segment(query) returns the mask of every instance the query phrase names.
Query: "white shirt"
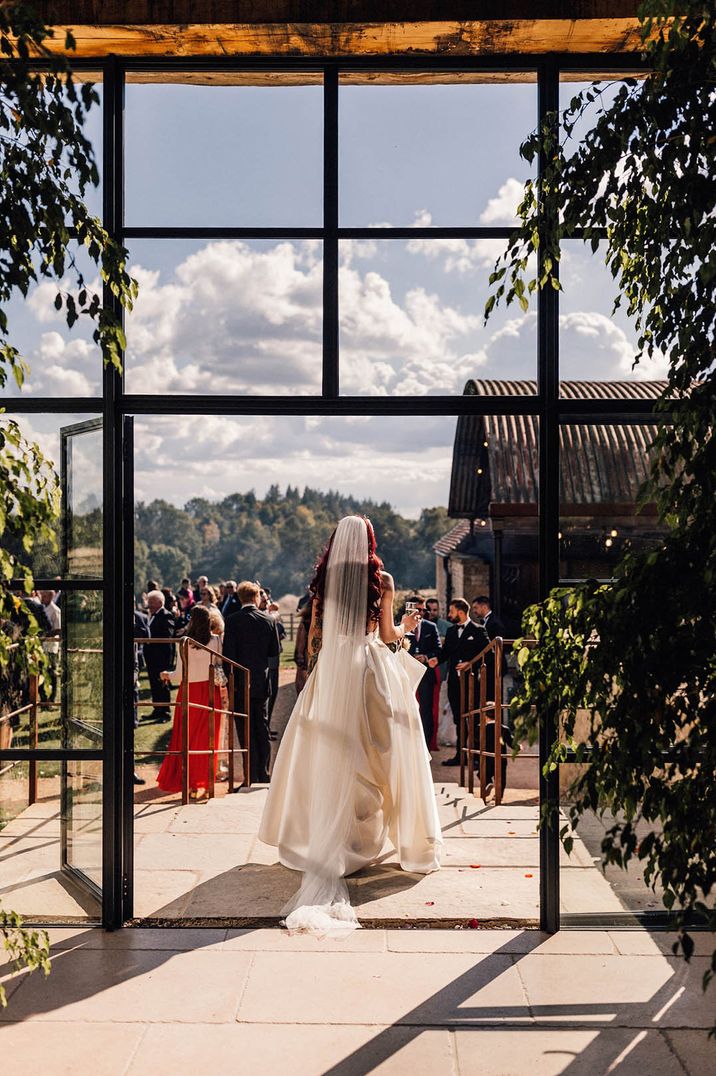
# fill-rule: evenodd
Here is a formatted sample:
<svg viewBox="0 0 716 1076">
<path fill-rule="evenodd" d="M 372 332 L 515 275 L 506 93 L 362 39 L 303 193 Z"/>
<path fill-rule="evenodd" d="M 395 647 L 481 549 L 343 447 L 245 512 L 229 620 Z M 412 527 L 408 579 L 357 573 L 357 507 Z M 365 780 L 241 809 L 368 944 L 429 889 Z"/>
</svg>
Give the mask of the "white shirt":
<svg viewBox="0 0 716 1076">
<path fill-rule="evenodd" d="M 212 657 L 210 650 L 217 655 L 221 655 L 221 644 L 220 637 L 212 634 L 208 644 L 209 650 L 193 646 L 189 640 L 186 652 L 188 659 L 188 683 L 205 682 L 209 680 L 209 668 Z M 170 672 L 171 683 L 178 684 L 182 682 L 182 663 L 180 657 L 176 668 Z"/>
<path fill-rule="evenodd" d="M 43 608 L 53 632 L 61 630 L 61 612 L 58 606 L 53 602 L 46 605 L 43 602 Z M 47 654 L 59 654 L 59 642 L 56 638 L 43 643 L 43 648 Z"/>
</svg>

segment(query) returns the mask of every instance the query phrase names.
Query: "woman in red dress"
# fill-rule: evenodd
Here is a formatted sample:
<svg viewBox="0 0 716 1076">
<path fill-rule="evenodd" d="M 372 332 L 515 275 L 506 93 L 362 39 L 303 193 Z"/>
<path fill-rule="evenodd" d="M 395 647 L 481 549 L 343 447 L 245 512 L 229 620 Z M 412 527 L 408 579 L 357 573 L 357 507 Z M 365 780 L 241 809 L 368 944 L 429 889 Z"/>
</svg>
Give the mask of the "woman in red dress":
<svg viewBox="0 0 716 1076">
<path fill-rule="evenodd" d="M 185 637 L 190 640 L 187 647 L 189 704 L 188 709 L 188 751 L 209 751 L 209 711 L 198 707 L 209 707 L 209 669 L 212 662 L 217 664 L 221 649 L 220 635 L 212 634 L 210 610 L 206 606 L 194 605 Z M 209 754 L 190 754 L 188 759 L 189 785 L 193 799 L 204 798 L 208 784 Z M 182 788 L 182 769 L 181 754 L 170 754 L 166 756 L 158 773 L 157 784 L 164 792 L 180 792 Z M 180 667 L 173 672 L 162 672 L 162 678 L 180 683 L 175 706 L 173 729 L 168 750 L 172 752 L 182 752 L 182 672 Z M 215 712 L 214 744 L 218 750 L 221 714 Z M 220 686 L 214 685 L 214 705 L 218 711 L 221 707 Z M 194 645 L 193 641 L 204 644 L 210 650 Z M 218 771 L 218 758 L 215 758 L 215 777 Z"/>
</svg>

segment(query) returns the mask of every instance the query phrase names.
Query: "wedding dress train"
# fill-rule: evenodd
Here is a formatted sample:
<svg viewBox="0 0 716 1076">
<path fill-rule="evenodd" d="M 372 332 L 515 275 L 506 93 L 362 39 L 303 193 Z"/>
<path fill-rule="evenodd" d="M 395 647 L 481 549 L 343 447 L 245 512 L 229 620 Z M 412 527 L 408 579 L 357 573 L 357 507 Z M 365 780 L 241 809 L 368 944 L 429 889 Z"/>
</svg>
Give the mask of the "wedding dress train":
<svg viewBox="0 0 716 1076">
<path fill-rule="evenodd" d="M 339 524 L 330 557 L 323 622 L 323 641 L 317 663 L 298 699 L 279 748 L 259 833 L 260 840 L 277 848 L 281 864 L 303 873 L 302 886 L 283 911 L 287 927 L 324 933 L 359 926 L 349 901 L 345 877 L 377 860 L 388 837 L 396 849 L 402 869 L 423 874 L 439 869 L 442 840 L 427 750 L 415 692 L 425 668 L 404 650 L 393 651 L 380 640 L 378 631 L 365 634 L 367 568 L 351 544 L 358 536 L 341 534 L 341 526 L 350 520 L 364 521 L 352 516 Z"/>
</svg>

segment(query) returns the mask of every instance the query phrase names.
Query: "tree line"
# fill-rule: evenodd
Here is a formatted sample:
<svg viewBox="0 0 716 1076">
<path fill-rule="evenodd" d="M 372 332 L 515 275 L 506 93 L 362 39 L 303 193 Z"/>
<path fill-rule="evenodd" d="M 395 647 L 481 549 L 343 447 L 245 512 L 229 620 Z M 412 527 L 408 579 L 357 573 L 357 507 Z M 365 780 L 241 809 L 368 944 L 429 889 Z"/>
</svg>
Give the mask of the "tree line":
<svg viewBox="0 0 716 1076">
<path fill-rule="evenodd" d="M 367 514 L 375 527 L 379 552 L 399 587 L 414 589 L 435 586 L 433 543 L 451 526 L 444 507 L 423 508 L 417 521 L 403 517 L 388 503 L 360 499 L 335 492 L 287 486 L 283 494 L 276 483 L 259 499 L 254 491 L 233 493 L 218 501 L 192 497 L 182 509 L 162 499 L 137 504 L 135 526 L 135 587 L 140 591 L 150 578 L 175 588 L 184 576 L 193 580 L 203 573 L 213 580 L 256 578 L 270 587 L 274 595 L 304 592 L 312 575 L 313 567 L 338 520 L 346 514 Z"/>
</svg>

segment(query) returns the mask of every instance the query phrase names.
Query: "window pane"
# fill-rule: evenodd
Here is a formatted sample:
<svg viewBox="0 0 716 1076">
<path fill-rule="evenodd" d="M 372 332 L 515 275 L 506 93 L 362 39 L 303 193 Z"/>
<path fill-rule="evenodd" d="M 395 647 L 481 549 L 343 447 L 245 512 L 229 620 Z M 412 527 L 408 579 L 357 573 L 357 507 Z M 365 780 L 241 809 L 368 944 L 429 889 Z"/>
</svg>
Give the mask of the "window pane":
<svg viewBox="0 0 716 1076">
<path fill-rule="evenodd" d="M 599 425 L 561 426 L 560 438 L 560 576 L 566 580 L 590 578 L 609 579 L 617 562 L 625 552 L 651 548 L 664 532 L 657 519 L 655 506 L 647 504 L 638 510 L 636 501 L 641 487 L 648 478 L 652 444 L 657 428 L 651 424 Z"/>
<path fill-rule="evenodd" d="M 81 316 L 72 328 L 68 328 L 64 311 L 57 311 L 54 304 L 57 291 L 77 293 L 76 279 L 68 270 L 60 282 L 39 275 L 25 299 L 16 289 L 6 307 L 9 325 L 9 338 L 29 367 L 22 389 L 18 388 L 11 376 L 0 393 L 0 398 L 30 395 L 56 397 L 74 397 L 101 396 L 102 363 L 100 350 L 91 338 L 97 322 Z M 101 283 L 97 268 L 86 255 L 84 248 L 71 244 L 67 256 L 74 258 L 88 289 L 101 295 Z"/>
<path fill-rule="evenodd" d="M 318 241 L 230 241 L 201 243 L 170 241 L 134 241 L 131 245 L 131 270 L 140 283 L 139 298 L 127 321 L 126 391 L 130 393 L 273 393 L 279 395 L 320 393 L 322 370 L 322 250 Z"/>
<path fill-rule="evenodd" d="M 30 802 L 30 762 L 0 763 L 0 852 L 4 906 L 29 919 L 71 916 L 74 920 L 96 922 L 102 913 L 100 903 L 63 868 L 61 852 L 62 798 L 59 792 L 62 763 L 44 761 L 37 764 L 37 794 L 35 802 Z M 101 885 L 101 762 L 69 763 L 68 784 L 74 804 L 73 808 L 81 822 L 76 828 L 68 826 L 68 851 L 71 863 L 87 873 L 97 885 Z"/>
<path fill-rule="evenodd" d="M 62 596 L 62 610 L 64 627 L 61 657 L 64 680 L 62 746 L 67 748 L 97 750 L 102 748 L 103 722 L 103 647 L 102 592 L 65 591 Z"/>
<path fill-rule="evenodd" d="M 360 75 L 375 80 L 369 85 L 349 84 L 354 76 L 342 76 L 340 93 L 339 169 L 340 183 L 340 221 L 342 226 L 409 226 L 415 224 L 449 226 L 507 225 L 513 222 L 523 183 L 530 173 L 528 164 L 519 156 L 519 145 L 537 124 L 537 99 L 534 73 L 517 74 L 523 83 L 440 85 L 379 85 L 377 74 Z"/>
<path fill-rule="evenodd" d="M 487 393 L 513 392 L 508 382 L 501 388 L 500 380 L 516 378 L 523 384 L 519 394 L 536 393 L 536 303 L 524 314 L 519 308 L 499 309 L 484 326 L 484 306 L 489 293 L 488 278 L 504 246 L 502 241 L 418 238 L 411 240 L 344 240 L 340 244 L 341 264 L 339 275 L 341 391 L 350 395 L 460 394 L 470 379 L 482 379 Z"/>
<path fill-rule="evenodd" d="M 96 578 L 102 575 L 102 508 L 103 486 L 101 429 L 95 427 L 98 416 L 71 414 L 39 414 L 31 415 L 0 416 L 0 427 L 7 422 L 15 421 L 26 440 L 32 444 L 37 444 L 45 459 L 43 471 L 53 477 L 62 493 L 54 541 L 45 540 L 37 544 L 28 555 L 21 550 L 21 533 L 10 531 L 3 537 L 6 545 L 16 551 L 22 563 L 28 565 L 37 577 Z M 62 449 L 63 438 L 66 446 L 64 463 Z"/>
<path fill-rule="evenodd" d="M 320 226 L 322 222 L 323 130 L 323 102 L 321 85 L 281 85 L 281 75 L 275 74 L 271 85 L 226 85 L 160 84 L 166 75 L 142 75 L 143 84 L 127 84 L 125 115 L 126 170 L 126 221 L 128 225 L 197 226 L 220 225 L 278 227 Z"/>
<path fill-rule="evenodd" d="M 438 630 L 444 637 L 449 598 L 489 594 L 503 622 L 502 637 L 514 638 L 524 607 L 537 596 L 537 421 L 442 415 L 419 417 L 223 416 L 218 437 L 200 438 L 202 415 L 180 420 L 159 415 L 136 417 L 136 597 L 139 604 L 148 578 L 176 590 L 182 579 L 206 575 L 212 587 L 230 579 L 259 578 L 276 600 L 286 630 L 271 725 L 280 741 L 296 699 L 294 653 L 297 605 L 310 580 L 317 557 L 342 514 L 367 512 L 376 528 L 379 552 L 397 584 L 396 618 L 413 589 L 439 600 Z M 148 784 L 135 792 L 135 914 L 168 918 L 254 914 L 260 898 L 262 915 L 277 915 L 286 900 L 286 883 L 273 848 L 254 842 L 260 815 L 251 806 L 262 792 L 229 796 L 220 765 L 228 750 L 228 728 L 221 724 L 214 743 L 219 749 L 215 798 L 210 814 L 234 870 L 248 869 L 262 889 L 259 899 L 254 885 L 237 888 L 212 883 L 206 840 L 208 821 L 192 804 L 183 807 L 174 780 L 157 789 L 157 774 L 169 747 L 172 725 L 153 716 L 147 671 L 139 669 L 135 757 L 137 772 Z M 445 679 L 429 701 L 443 731 L 432 754 L 433 779 L 445 836 L 444 865 L 457 867 L 451 892 L 426 911 L 427 895 L 417 889 L 409 899 L 408 915 L 422 918 L 511 917 L 537 921 L 539 900 L 539 762 L 535 751 L 524 745 L 517 758 L 506 760 L 507 789 L 499 808 L 455 787 L 457 769 L 442 765 L 455 754 L 454 729 Z M 405 892 L 376 900 L 372 874 L 351 881 L 353 901 L 362 917 L 390 917 L 397 902 L 406 915 Z M 502 696 L 506 702 L 519 680 L 510 654 Z M 239 811 L 240 825 L 228 821 L 233 808 Z M 172 714 L 178 691 L 172 688 Z"/>
<path fill-rule="evenodd" d="M 643 358 L 635 368 L 634 359 L 637 353 L 637 332 L 623 305 L 614 313 L 614 301 L 618 293 L 618 285 L 604 261 L 605 250 L 602 244 L 593 254 L 590 245 L 578 240 L 562 241 L 560 276 L 563 290 L 560 296 L 560 373 L 564 380 L 626 383 L 622 389 L 612 389 L 591 384 L 584 385 L 584 394 L 597 397 L 617 391 L 624 395 L 641 395 L 649 391 L 646 387 L 651 382 L 657 395 L 662 389 L 657 383 L 666 377 L 668 364 L 665 357 L 657 353 L 653 359 Z"/>
</svg>

